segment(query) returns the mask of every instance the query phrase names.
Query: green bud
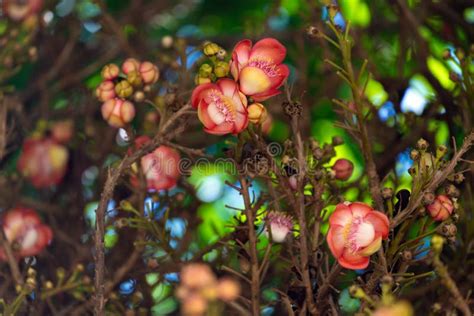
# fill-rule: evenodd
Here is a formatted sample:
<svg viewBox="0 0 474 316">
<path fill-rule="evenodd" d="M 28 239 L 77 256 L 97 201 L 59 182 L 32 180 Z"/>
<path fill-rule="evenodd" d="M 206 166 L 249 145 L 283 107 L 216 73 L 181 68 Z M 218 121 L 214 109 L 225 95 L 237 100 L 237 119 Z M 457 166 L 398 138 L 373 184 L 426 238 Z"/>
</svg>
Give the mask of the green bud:
<svg viewBox="0 0 474 316">
<path fill-rule="evenodd" d="M 122 98 L 126 98 L 132 95 L 133 93 L 133 88 L 131 84 L 126 80 L 122 80 L 122 81 L 118 83 L 115 87 L 116 94 L 120 97 Z"/>
<path fill-rule="evenodd" d="M 218 62 L 217 62 L 214 70 L 214 74 L 219 78 L 221 78 L 227 76 L 229 72 L 230 68 L 229 64 L 228 62 L 220 61 Z"/>
<path fill-rule="evenodd" d="M 199 76 L 203 78 L 209 78 L 213 70 L 212 66 L 208 64 L 202 64 L 199 69 Z"/>
<path fill-rule="evenodd" d="M 220 48 L 217 44 L 210 42 L 208 43 L 206 43 L 203 48 L 203 51 L 206 56 L 212 56 L 216 54 L 217 54 L 220 49 Z"/>
</svg>

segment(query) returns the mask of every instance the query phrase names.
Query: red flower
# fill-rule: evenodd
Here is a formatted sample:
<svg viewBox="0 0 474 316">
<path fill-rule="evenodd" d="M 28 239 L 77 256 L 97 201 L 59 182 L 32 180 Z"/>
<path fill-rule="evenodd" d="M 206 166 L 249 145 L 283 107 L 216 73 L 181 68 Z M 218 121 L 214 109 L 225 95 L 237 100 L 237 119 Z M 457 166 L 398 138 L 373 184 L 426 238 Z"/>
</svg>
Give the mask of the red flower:
<svg viewBox="0 0 474 316">
<path fill-rule="evenodd" d="M 247 101 L 246 97 L 239 91 L 238 86 L 235 82 L 229 79 L 219 79 L 216 84 L 210 83 L 200 85 L 195 88 L 192 95 L 192 104 L 194 108 L 198 109 L 199 118 L 205 127 L 205 131 L 212 134 L 221 135 L 232 133 L 233 134 L 238 134 L 248 126 Z"/>
<path fill-rule="evenodd" d="M 448 196 L 444 195 L 438 195 L 432 204 L 431 204 L 426 207 L 432 218 L 436 221 L 442 221 L 447 219 L 452 213 L 454 209 L 453 203 L 452 202 Z"/>
<path fill-rule="evenodd" d="M 43 225 L 38 215 L 34 210 L 25 208 L 13 208 L 4 214 L 2 223 L 2 227 L 8 240 L 11 245 L 16 258 L 32 256 L 36 255 L 42 251 L 49 243 L 53 236 L 52 230 L 47 225 Z M 6 260 L 6 256 L 2 247 L 0 249 L 0 260 Z"/>
<path fill-rule="evenodd" d="M 329 221 L 330 228 L 326 238 L 331 251 L 334 256 L 343 267 L 350 269 L 364 269 L 368 266 L 370 256 L 380 248 L 382 239 L 387 239 L 389 231 L 389 221 L 386 215 L 373 209 L 364 203 L 356 202 L 347 204 L 343 203 L 337 205 L 334 213 L 330 216 Z"/>
<path fill-rule="evenodd" d="M 278 89 L 289 75 L 289 68 L 282 63 L 286 55 L 286 49 L 278 40 L 271 38 L 266 38 L 259 41 L 252 47 L 252 42 L 249 40 L 241 40 L 235 47 L 232 55 L 231 68 L 231 72 L 235 80 L 239 81 L 240 89 L 243 93 L 251 97 L 256 101 L 262 101 L 280 93 Z"/>
<path fill-rule="evenodd" d="M 51 139 L 27 139 L 24 143 L 17 167 L 22 174 L 31 181 L 34 186 L 38 188 L 43 188 L 58 184 L 64 176 L 67 168 L 68 152 L 64 146 L 57 143 Z"/>
<path fill-rule="evenodd" d="M 172 148 L 161 145 L 152 152 L 142 157 L 141 161 L 141 165 L 147 184 L 147 189 L 154 190 L 167 190 L 175 187 L 180 175 L 179 165 L 180 157 L 179 153 Z M 135 141 L 135 146 L 137 149 L 147 144 L 151 139 L 147 136 L 140 136 Z M 138 178 L 134 175 L 131 180 L 133 185 L 138 186 Z"/>
</svg>

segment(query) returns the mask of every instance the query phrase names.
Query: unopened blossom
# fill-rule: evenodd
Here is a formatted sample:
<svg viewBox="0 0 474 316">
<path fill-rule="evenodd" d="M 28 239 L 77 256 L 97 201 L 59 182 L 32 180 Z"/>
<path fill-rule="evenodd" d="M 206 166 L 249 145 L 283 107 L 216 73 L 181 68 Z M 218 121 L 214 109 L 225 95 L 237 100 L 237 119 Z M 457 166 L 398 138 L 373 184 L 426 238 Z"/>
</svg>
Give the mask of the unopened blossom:
<svg viewBox="0 0 474 316">
<path fill-rule="evenodd" d="M 338 159 L 335 163 L 332 168 L 335 173 L 335 178 L 339 180 L 346 180 L 350 178 L 353 172 L 354 167 L 353 163 L 349 160 L 345 159 Z"/>
<path fill-rule="evenodd" d="M 112 81 L 106 80 L 101 83 L 96 89 L 96 95 L 99 100 L 103 102 L 105 102 L 111 99 L 115 98 L 116 94 L 115 89 L 115 85 Z"/>
<path fill-rule="evenodd" d="M 282 92 L 278 89 L 289 75 L 289 68 L 282 63 L 286 55 L 286 49 L 278 40 L 271 38 L 266 38 L 259 41 L 252 47 L 252 42 L 248 39 L 240 41 L 235 47 L 233 51 L 231 65 L 231 72 L 235 80 L 239 82 L 240 91 L 251 98 L 256 101 L 262 101 Z"/>
<path fill-rule="evenodd" d="M 291 231 L 293 227 L 293 224 L 291 216 L 285 214 L 280 212 L 272 211 L 267 214 L 265 221 L 266 223 L 266 233 L 271 236 L 273 242 L 280 243 L 284 241 L 286 237 Z"/>
<path fill-rule="evenodd" d="M 38 254 L 51 242 L 53 235 L 52 230 L 48 226 L 43 224 L 37 213 L 31 209 L 18 207 L 7 211 L 2 218 L 2 228 L 9 243 L 10 243 L 14 256 L 18 259 L 24 257 L 33 256 Z M 7 260 L 6 255 L 3 248 L 0 246 L 0 260 Z"/>
<path fill-rule="evenodd" d="M 254 103 L 248 106 L 248 117 L 250 122 L 256 124 L 260 124 L 264 122 L 266 120 L 267 116 L 267 111 L 265 107 L 265 106 L 260 103 Z"/>
<path fill-rule="evenodd" d="M 104 66 L 101 72 L 101 76 L 106 80 L 112 80 L 118 77 L 120 70 L 118 66 L 114 64 L 109 64 L 105 66 Z"/>
<path fill-rule="evenodd" d="M 102 105 L 101 112 L 104 119 L 110 126 L 118 128 L 123 127 L 127 124 L 132 121 L 135 116 L 135 109 L 134 105 L 130 102 L 119 98 L 115 98 L 107 101 Z"/>
<path fill-rule="evenodd" d="M 37 14 L 42 8 L 43 4 L 43 0 L 3 0 L 2 7 L 3 13 L 13 20 L 18 21 L 24 20 L 32 15 Z"/>
<path fill-rule="evenodd" d="M 329 219 L 329 230 L 327 236 L 327 240 L 330 250 L 334 256 L 342 266 L 348 269 L 365 269 L 369 264 L 371 255 L 380 249 L 382 243 L 382 239 L 387 239 L 389 231 L 389 221 L 386 215 L 373 209 L 364 203 L 356 202 L 352 203 L 341 203 L 337 205 L 335 210 Z"/>
<path fill-rule="evenodd" d="M 237 134 L 244 130 L 248 125 L 247 100 L 245 96 L 239 91 L 238 86 L 235 82 L 229 79 L 221 79 L 214 83 L 201 84 L 194 89 L 192 96 L 192 106 L 198 110 L 199 119 L 203 123 L 205 131 L 211 134 L 221 135 L 228 134 Z"/>
<path fill-rule="evenodd" d="M 152 84 L 157 82 L 159 78 L 159 71 L 158 67 L 150 62 L 146 61 L 140 64 L 139 68 L 139 72 L 141 76 L 144 83 L 147 84 Z"/>
<path fill-rule="evenodd" d="M 241 290 L 240 285 L 238 282 L 233 279 L 229 278 L 223 278 L 218 281 L 217 288 L 217 292 L 218 298 L 222 300 L 222 301 L 229 302 L 234 300 L 238 298 L 239 295 Z"/>
<path fill-rule="evenodd" d="M 400 301 L 393 304 L 387 306 L 383 306 L 376 309 L 372 315 L 375 316 L 413 316 L 414 312 L 412 306 L 406 301 Z"/>
<path fill-rule="evenodd" d="M 65 121 L 60 121 L 53 123 L 50 129 L 52 138 L 59 143 L 65 144 L 70 141 L 73 135 L 74 131 L 74 124 L 72 120 L 63 120 Z"/>
<path fill-rule="evenodd" d="M 132 71 L 138 71 L 140 66 L 140 62 L 137 60 L 133 58 L 127 58 L 122 65 L 122 69 L 123 73 L 127 74 Z"/>
<path fill-rule="evenodd" d="M 23 144 L 22 151 L 17 166 L 19 171 L 37 188 L 45 188 L 50 186 L 59 184 L 66 173 L 68 157 L 69 156 L 67 148 L 50 138 L 36 139 L 31 138 L 26 140 Z"/>
<path fill-rule="evenodd" d="M 179 164 L 180 156 L 176 150 L 167 146 L 161 145 L 152 152 L 142 157 L 141 162 L 142 171 L 146 180 L 147 189 L 159 191 L 160 190 L 168 190 L 175 187 L 180 176 Z M 140 136 L 135 141 L 136 148 L 139 148 L 149 142 L 150 138 L 146 136 Z M 132 176 L 132 184 L 138 185 L 138 180 L 136 176 Z"/>
<path fill-rule="evenodd" d="M 447 219 L 452 213 L 454 209 L 454 206 L 451 200 L 448 196 L 444 195 L 439 195 L 435 198 L 434 202 L 427 206 L 426 208 L 431 216 L 435 221 L 442 221 Z"/>
</svg>

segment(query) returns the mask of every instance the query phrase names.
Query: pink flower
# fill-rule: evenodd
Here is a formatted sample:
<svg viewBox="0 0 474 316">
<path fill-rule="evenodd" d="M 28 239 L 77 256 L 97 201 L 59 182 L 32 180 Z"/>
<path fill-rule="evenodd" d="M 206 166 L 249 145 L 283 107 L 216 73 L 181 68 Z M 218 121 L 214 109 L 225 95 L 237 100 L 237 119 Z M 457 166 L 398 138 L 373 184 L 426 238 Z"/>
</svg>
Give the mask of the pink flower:
<svg viewBox="0 0 474 316">
<path fill-rule="evenodd" d="M 152 84 L 156 82 L 159 78 L 159 71 L 157 67 L 153 64 L 150 62 L 146 61 L 142 63 L 141 63 L 139 67 L 139 72 L 144 83 L 147 84 Z"/>
<path fill-rule="evenodd" d="M 248 124 L 247 103 L 246 97 L 239 91 L 238 86 L 235 82 L 229 79 L 221 79 L 214 83 L 201 84 L 194 89 L 192 96 L 192 106 L 197 109 L 199 118 L 205 127 L 205 131 L 211 134 L 222 135 L 231 133 L 236 135 L 246 128 Z"/>
<path fill-rule="evenodd" d="M 36 255 L 42 251 L 47 246 L 51 240 L 53 235 L 52 230 L 48 226 L 43 224 L 35 211 L 31 209 L 23 208 L 15 208 L 6 212 L 3 217 L 2 227 L 9 242 L 16 258 L 32 256 Z M 6 260 L 6 256 L 3 248 L 0 248 L 0 260 Z"/>
<path fill-rule="evenodd" d="M 352 203 L 341 203 L 337 205 L 335 210 L 329 219 L 329 230 L 327 236 L 327 241 L 331 251 L 334 256 L 342 266 L 348 269 L 364 269 L 368 266 L 370 256 L 377 251 L 381 246 L 382 239 L 387 239 L 389 231 L 389 221 L 386 215 L 378 211 L 373 210 L 369 205 L 358 202 Z"/>
<path fill-rule="evenodd" d="M 115 98 L 107 101 L 102 105 L 101 112 L 104 119 L 110 126 L 118 128 L 122 127 L 132 121 L 135 116 L 135 107 L 131 102 L 123 100 L 124 99 Z"/>
<path fill-rule="evenodd" d="M 142 157 L 141 161 L 141 165 L 147 184 L 147 188 L 150 190 L 167 190 L 175 187 L 180 176 L 179 164 L 180 156 L 178 152 L 172 148 L 162 145 L 157 148 L 152 152 Z M 147 136 L 140 136 L 135 141 L 135 146 L 137 149 L 147 144 L 151 139 Z M 138 185 L 138 179 L 136 176 L 132 176 L 132 184 L 136 186 Z"/>
<path fill-rule="evenodd" d="M 96 89 L 96 95 L 99 100 L 103 102 L 113 99 L 116 95 L 114 82 L 107 80 L 101 83 Z"/>
<path fill-rule="evenodd" d="M 286 55 L 286 49 L 278 40 L 271 38 L 266 38 L 259 41 L 252 47 L 252 42 L 249 40 L 241 40 L 235 47 L 232 55 L 231 68 L 231 72 L 235 80 L 239 82 L 240 90 L 246 95 L 252 97 L 254 101 L 262 101 L 280 93 L 278 89 L 289 75 L 289 68 L 282 63 Z"/>
<path fill-rule="evenodd" d="M 444 195 L 438 195 L 432 204 L 431 204 L 426 207 L 432 218 L 436 221 L 442 221 L 447 219 L 452 213 L 454 209 L 453 203 L 452 202 L 448 196 Z"/>
<path fill-rule="evenodd" d="M 4 0 L 2 6 L 3 10 L 7 16 L 16 21 L 20 21 L 26 18 L 39 12 L 43 5 L 43 0 Z"/>
<path fill-rule="evenodd" d="M 267 214 L 266 221 L 266 232 L 269 236 L 271 232 L 271 237 L 274 242 L 280 243 L 284 241 L 286 237 L 291 231 L 293 227 L 292 218 L 284 213 L 272 211 Z"/>
<path fill-rule="evenodd" d="M 20 157 L 17 165 L 18 169 L 24 176 L 30 180 L 33 185 L 38 188 L 43 188 L 58 184 L 62 179 L 66 173 L 68 157 L 68 151 L 64 146 L 57 143 L 51 139 L 27 139 L 24 143 Z"/>
<path fill-rule="evenodd" d="M 353 172 L 354 167 L 353 163 L 349 160 L 345 159 L 338 159 L 335 163 L 332 168 L 335 173 L 335 178 L 341 180 L 346 180 L 350 178 Z"/>
</svg>

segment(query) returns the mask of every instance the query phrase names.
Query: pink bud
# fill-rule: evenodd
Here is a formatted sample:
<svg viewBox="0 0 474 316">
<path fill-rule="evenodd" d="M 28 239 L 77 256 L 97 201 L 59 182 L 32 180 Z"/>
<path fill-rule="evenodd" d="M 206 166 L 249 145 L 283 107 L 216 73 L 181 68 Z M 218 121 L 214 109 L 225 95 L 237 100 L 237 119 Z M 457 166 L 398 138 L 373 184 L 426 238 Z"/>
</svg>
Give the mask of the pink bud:
<svg viewBox="0 0 474 316">
<path fill-rule="evenodd" d="M 129 58 L 125 60 L 125 61 L 122 65 L 122 71 L 126 74 L 133 71 L 138 71 L 140 65 L 139 61 L 133 58 Z"/>
<path fill-rule="evenodd" d="M 111 81 L 105 80 L 107 81 L 103 81 L 97 88 L 96 91 L 96 95 L 99 100 L 103 102 L 107 101 L 114 98 L 116 96 L 114 83 Z"/>
<path fill-rule="evenodd" d="M 289 182 L 290 187 L 294 190 L 298 189 L 297 188 L 297 175 L 293 175 L 291 176 L 290 176 L 288 180 Z"/>
<path fill-rule="evenodd" d="M 436 221 L 443 221 L 447 219 L 452 213 L 454 209 L 453 203 L 452 202 L 448 196 L 444 195 L 438 195 L 433 203 L 429 205 L 426 207 L 432 218 Z"/>
<path fill-rule="evenodd" d="M 218 298 L 225 302 L 229 302 L 234 300 L 237 299 L 240 293 L 240 284 L 236 281 L 232 279 L 228 278 L 223 278 L 219 280 L 217 287 Z"/>
<path fill-rule="evenodd" d="M 107 80 L 112 80 L 118 77 L 120 70 L 118 66 L 114 64 L 109 64 L 105 66 L 104 66 L 101 73 L 102 77 Z"/>
<path fill-rule="evenodd" d="M 341 180 L 346 180 L 350 178 L 352 174 L 354 166 L 352 162 L 350 160 L 344 159 L 338 159 L 332 168 L 334 170 L 335 174 L 335 178 Z"/>
<path fill-rule="evenodd" d="M 269 235 L 271 231 L 271 237 L 273 241 L 279 243 L 283 242 L 288 234 L 293 229 L 292 217 L 280 212 L 271 211 L 267 215 L 266 220 L 266 234 Z"/>
<path fill-rule="evenodd" d="M 134 106 L 131 102 L 116 98 L 107 101 L 103 104 L 101 110 L 103 118 L 107 121 L 110 126 L 118 128 L 124 126 L 131 121 L 132 121 L 135 116 L 135 110 Z"/>
<path fill-rule="evenodd" d="M 152 84 L 156 82 L 159 78 L 159 71 L 157 67 L 153 64 L 150 62 L 146 61 L 142 63 L 141 63 L 139 67 L 139 72 L 141 76 L 144 83 L 147 84 Z"/>
<path fill-rule="evenodd" d="M 64 144 L 68 142 L 72 137 L 73 133 L 74 123 L 70 120 L 65 120 L 63 121 L 59 121 L 54 123 L 51 128 L 51 131 L 53 139 L 57 141 L 58 143 L 62 143 Z"/>
</svg>

